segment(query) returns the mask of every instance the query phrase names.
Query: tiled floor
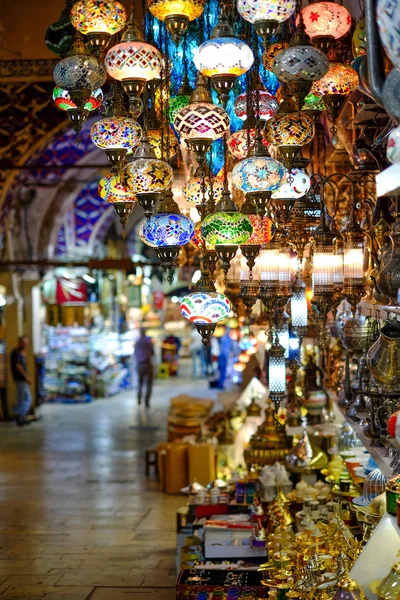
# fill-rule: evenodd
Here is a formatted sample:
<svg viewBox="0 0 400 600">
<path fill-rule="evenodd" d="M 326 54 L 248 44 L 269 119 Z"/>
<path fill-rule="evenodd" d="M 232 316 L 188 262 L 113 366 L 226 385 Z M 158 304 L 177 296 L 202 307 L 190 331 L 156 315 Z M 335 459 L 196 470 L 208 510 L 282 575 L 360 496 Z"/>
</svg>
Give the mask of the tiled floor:
<svg viewBox="0 0 400 600">
<path fill-rule="evenodd" d="M 152 408 L 148 412 L 135 406 L 135 393 L 129 392 L 107 400 L 98 400 L 88 405 L 49 405 L 41 408 L 42 421 L 22 429 L 10 424 L 0 424 L 0 600 L 166 600 L 174 599 L 175 573 L 175 511 L 184 501 L 183 497 L 162 495 L 154 479 L 146 479 L 144 475 L 144 449 L 165 439 L 166 413 L 170 397 L 183 392 L 209 398 L 206 382 L 175 379 L 156 383 Z"/>
</svg>

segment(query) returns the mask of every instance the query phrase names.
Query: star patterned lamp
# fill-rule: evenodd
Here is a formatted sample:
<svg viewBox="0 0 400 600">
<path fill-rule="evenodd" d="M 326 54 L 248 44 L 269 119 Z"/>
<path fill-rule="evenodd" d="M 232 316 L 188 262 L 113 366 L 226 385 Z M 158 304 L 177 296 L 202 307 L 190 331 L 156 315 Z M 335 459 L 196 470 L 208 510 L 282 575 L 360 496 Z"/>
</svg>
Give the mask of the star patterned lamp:
<svg viewBox="0 0 400 600">
<path fill-rule="evenodd" d="M 207 88 L 204 76 L 199 73 L 197 86 L 191 96 L 189 105 L 179 110 L 176 114 L 174 122 L 174 128 L 196 154 L 199 158 L 204 160 L 206 152 L 209 150 L 213 141 L 222 137 L 229 128 L 230 124 L 229 116 L 224 109 L 213 104 L 210 93 Z"/>
<path fill-rule="evenodd" d="M 277 0 L 273 2 L 269 0 L 238 0 L 237 5 L 238 12 L 244 19 L 253 24 L 258 34 L 268 43 L 280 24 L 289 19 L 294 12 L 297 4 L 292 0 Z"/>
<path fill-rule="evenodd" d="M 331 45 L 334 39 L 338 39 L 344 36 L 349 30 L 351 26 L 351 16 L 347 9 L 342 5 L 332 2 L 313 2 L 304 7 L 301 12 L 307 34 L 310 36 L 314 44 L 323 51 L 327 51 Z"/>
<path fill-rule="evenodd" d="M 142 92 L 146 83 L 147 82 L 159 77 L 163 68 L 163 61 L 162 56 L 158 50 L 153 46 L 144 41 L 143 35 L 141 34 L 133 20 L 133 14 L 131 14 L 128 26 L 122 37 L 121 42 L 112 47 L 107 53 L 105 63 L 108 74 L 114 79 L 121 82 L 130 99 L 139 96 Z"/>
<path fill-rule="evenodd" d="M 279 108 L 279 104 L 274 96 L 264 90 L 252 90 L 250 93 L 250 97 L 253 107 L 253 113 L 256 118 L 266 121 L 275 116 Z M 248 117 L 247 112 L 248 108 L 247 104 L 248 100 L 246 93 L 242 93 L 235 99 L 234 106 L 235 115 L 245 121 Z M 257 101 L 258 103 L 258 115 L 257 112 Z"/>
<path fill-rule="evenodd" d="M 178 141 L 170 126 L 166 127 L 163 125 L 159 128 L 154 129 L 150 128 L 147 129 L 147 135 L 149 142 L 153 148 L 156 156 L 160 160 L 165 152 L 166 155 L 166 150 L 168 147 L 168 158 L 171 158 L 176 155 L 179 145 Z"/>
<path fill-rule="evenodd" d="M 155 207 L 152 216 L 144 223 L 143 230 L 144 241 L 149 243 L 156 248 L 156 252 L 166 276 L 167 282 L 172 283 L 173 279 L 175 262 L 179 254 L 180 247 L 190 242 L 194 232 L 194 225 L 191 219 L 181 214 L 177 203 L 174 201 L 171 189 L 169 189 Z"/>
<path fill-rule="evenodd" d="M 98 193 L 101 198 L 112 204 L 122 226 L 122 237 L 126 238 L 126 228 L 137 199 L 126 187 L 120 179 L 112 173 L 109 174 L 101 179 L 98 186 Z"/>
<path fill-rule="evenodd" d="M 284 162 L 288 170 L 291 170 L 294 161 L 299 153 L 301 146 L 309 143 L 313 139 L 315 131 L 314 122 L 303 113 L 291 109 L 286 112 L 287 110 L 279 111 L 276 117 L 267 122 L 264 130 L 266 138 L 268 141 L 278 147 L 278 155 Z"/>
<path fill-rule="evenodd" d="M 166 27 L 174 40 L 175 44 L 179 44 L 188 27 L 190 22 L 200 17 L 204 10 L 205 0 L 149 0 L 148 5 L 149 11 L 158 19 L 165 22 Z"/>
<path fill-rule="evenodd" d="M 94 56 L 90 55 L 83 42 L 81 34 L 76 34 L 73 42 L 65 58 L 63 59 L 55 66 L 53 74 L 56 85 L 63 90 L 67 90 L 70 98 L 75 106 L 68 111 L 68 115 L 73 124 L 75 131 L 79 134 L 82 125 L 87 115 L 85 106 L 94 91 L 99 89 L 105 81 L 106 77 L 106 73 L 103 67 Z"/>
<path fill-rule="evenodd" d="M 92 50 L 98 57 L 103 56 L 106 49 L 112 36 L 122 30 L 125 25 L 127 17 L 125 9 L 120 2 L 113 0 L 79 0 L 73 4 L 71 11 L 71 21 L 75 28 L 86 37 Z"/>
<path fill-rule="evenodd" d="M 227 143 L 227 147 L 229 152 L 237 159 L 241 160 L 247 157 L 249 152 L 249 147 L 248 143 L 250 140 L 250 148 L 255 144 L 256 128 L 247 128 L 245 123 L 244 128 L 235 132 L 228 138 Z M 268 143 L 266 139 L 262 137 L 262 142 L 266 149 L 268 147 Z"/>
<path fill-rule="evenodd" d="M 218 94 L 223 106 L 225 106 L 229 98 L 229 92 L 232 90 L 237 78 L 242 75 L 250 69 L 254 61 L 254 57 L 252 51 L 248 45 L 240 39 L 235 37 L 233 30 L 224 11 L 224 6 L 222 5 L 220 16 L 217 24 L 212 33 L 211 38 L 199 46 L 195 53 L 193 58 L 196 68 L 205 76 L 210 78 Z"/>
<path fill-rule="evenodd" d="M 274 58 L 272 62 L 273 71 L 280 81 L 286 83 L 290 91 L 296 99 L 298 108 L 301 109 L 305 98 L 309 93 L 313 81 L 319 80 L 327 73 L 329 66 L 328 60 L 326 55 L 312 44 L 309 36 L 305 32 L 303 20 L 300 18 L 297 29 L 290 42 L 288 48 L 281 50 Z"/>
<path fill-rule="evenodd" d="M 136 151 L 133 159 L 124 169 L 121 175 L 121 179 L 128 190 L 137 196 L 139 203 L 145 211 L 145 216 L 149 218 L 152 214 L 152 210 L 155 204 L 159 199 L 161 193 L 171 186 L 173 179 L 173 171 L 169 164 L 161 160 L 156 158 L 154 151 L 146 136 Z"/>
<path fill-rule="evenodd" d="M 210 200 L 211 192 L 214 203 L 218 203 L 222 198 L 223 189 L 224 189 L 221 179 L 212 177 L 209 173 L 204 180 L 204 191 L 203 188 L 203 181 L 197 172 L 187 183 L 186 183 L 182 189 L 183 196 L 186 201 L 195 206 L 200 206 L 203 202 L 203 191 L 205 195 L 205 201 L 207 204 Z M 210 176 L 212 180 L 210 183 Z"/>
</svg>

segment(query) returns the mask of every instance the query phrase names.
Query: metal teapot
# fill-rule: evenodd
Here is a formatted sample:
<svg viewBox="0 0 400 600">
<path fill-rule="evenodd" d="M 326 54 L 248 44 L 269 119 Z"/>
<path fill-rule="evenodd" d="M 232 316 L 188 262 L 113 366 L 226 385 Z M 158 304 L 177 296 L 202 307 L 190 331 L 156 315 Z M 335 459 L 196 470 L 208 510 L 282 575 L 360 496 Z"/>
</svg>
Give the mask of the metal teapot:
<svg viewBox="0 0 400 600">
<path fill-rule="evenodd" d="M 393 392 L 400 389 L 400 323 L 392 319 L 385 324 L 380 330 L 380 334 L 378 339 L 370 348 L 367 353 L 367 365 L 375 382 L 386 387 L 391 387 Z"/>
</svg>

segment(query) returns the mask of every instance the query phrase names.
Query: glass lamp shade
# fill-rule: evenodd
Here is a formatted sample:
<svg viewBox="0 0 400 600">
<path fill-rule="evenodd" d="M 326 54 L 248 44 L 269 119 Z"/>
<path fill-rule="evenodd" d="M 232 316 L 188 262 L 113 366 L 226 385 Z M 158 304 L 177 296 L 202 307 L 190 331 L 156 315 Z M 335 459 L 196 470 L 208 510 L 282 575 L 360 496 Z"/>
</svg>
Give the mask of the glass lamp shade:
<svg viewBox="0 0 400 600">
<path fill-rule="evenodd" d="M 292 277 L 293 273 L 293 261 L 291 255 L 291 251 L 289 247 L 281 247 L 279 251 L 278 257 L 279 271 L 279 280 L 282 287 L 287 288 L 291 286 Z"/>
<path fill-rule="evenodd" d="M 267 71 L 272 71 L 273 65 L 273 60 L 278 53 L 289 46 L 287 42 L 276 42 L 278 43 L 271 44 L 264 52 L 262 56 L 262 60 L 263 64 Z"/>
<path fill-rule="evenodd" d="M 293 292 L 290 301 L 291 319 L 292 323 L 292 327 L 298 328 L 303 327 L 307 327 L 308 321 L 308 307 L 306 294 L 305 289 L 303 290 Z"/>
<path fill-rule="evenodd" d="M 270 20 L 277 21 L 280 23 L 286 21 L 294 12 L 297 4 L 292 0 L 277 0 L 273 2 L 269 0 L 238 0 L 237 5 L 238 11 L 243 18 L 253 24 L 262 20 Z"/>
<path fill-rule="evenodd" d="M 122 4 L 113 0 L 79 0 L 73 4 L 71 11 L 71 21 L 75 28 L 85 35 L 93 33 L 105 33 L 113 35 L 123 29 L 126 22 L 126 11 Z"/>
<path fill-rule="evenodd" d="M 317 293 L 321 290 L 330 291 L 334 286 L 334 275 L 337 261 L 332 248 L 321 246 L 316 246 L 313 256 L 313 268 L 312 275 L 314 291 Z"/>
<path fill-rule="evenodd" d="M 278 327 L 276 329 L 276 333 L 278 337 L 279 343 L 284 349 L 284 358 L 288 360 L 289 354 L 289 321 L 287 320 Z M 286 316 L 287 318 L 287 314 L 285 312 Z"/>
<path fill-rule="evenodd" d="M 174 126 L 183 139 L 194 139 L 199 138 L 213 140 L 220 139 L 229 128 L 230 124 L 229 116 L 223 108 L 207 102 L 203 103 L 193 103 L 179 110 L 176 114 L 174 122 Z"/>
<path fill-rule="evenodd" d="M 250 148 L 254 143 L 255 139 L 256 131 L 255 129 L 242 129 L 235 132 L 228 138 L 227 142 L 227 146 L 230 153 L 236 158 L 240 160 L 246 158 L 248 154 L 249 149 L 248 144 L 248 140 L 250 137 Z M 262 141 L 266 148 L 270 145 L 264 137 Z"/>
<path fill-rule="evenodd" d="M 329 36 L 338 39 L 345 35 L 349 30 L 351 26 L 351 16 L 349 12 L 345 7 L 334 2 L 315 2 L 306 6 L 302 10 L 302 14 L 306 31 L 311 38 L 325 36 Z"/>
<path fill-rule="evenodd" d="M 148 129 L 146 133 L 149 141 L 158 159 L 162 159 L 161 158 L 163 154 L 162 149 L 164 145 L 164 153 L 166 156 L 167 142 L 167 135 L 169 142 L 169 158 L 173 157 L 177 153 L 179 144 L 177 138 L 169 126 L 167 130 L 165 128 L 163 134 L 161 129 Z"/>
<path fill-rule="evenodd" d="M 251 214 L 247 215 L 251 222 L 253 228 L 253 232 L 251 236 L 246 243 L 246 245 L 260 245 L 262 246 L 268 244 L 272 239 L 274 235 L 275 231 L 275 227 L 273 222 L 270 218 L 266 216 L 262 218 L 259 214 Z"/>
<path fill-rule="evenodd" d="M 95 90 L 99 88 L 104 84 L 106 77 L 106 73 L 104 67 L 99 63 L 95 57 L 88 54 L 73 54 L 63 59 L 55 66 L 53 74 L 54 80 L 57 86 L 65 90 Z"/>
<path fill-rule="evenodd" d="M 139 233 L 139 237 L 144 244 L 148 246 L 153 248 L 157 248 L 158 247 L 157 245 L 150 242 L 148 241 L 150 240 L 146 239 L 144 232 L 144 228 L 146 221 L 145 222 L 144 220 L 139 229 L 138 235 Z"/>
<path fill-rule="evenodd" d="M 304 100 L 302 110 L 312 110 L 323 111 L 325 110 L 325 106 L 320 96 L 318 96 L 313 93 L 309 93 Z"/>
<path fill-rule="evenodd" d="M 357 72 L 352 67 L 339 63 L 330 63 L 329 69 L 326 75 L 319 80 L 313 83 L 310 93 L 320 97 L 325 95 L 336 94 L 348 95 L 357 89 L 359 82 L 359 78 Z"/>
<path fill-rule="evenodd" d="M 335 287 L 340 288 L 343 286 L 343 253 L 339 252 L 335 252 L 334 257 L 334 271 L 333 275 L 334 283 Z"/>
<path fill-rule="evenodd" d="M 185 200 L 196 206 L 201 205 L 203 200 L 202 181 L 199 177 L 192 177 L 185 185 L 182 189 L 182 193 Z M 217 178 L 213 178 L 212 184 L 213 198 L 216 203 L 220 201 L 222 197 L 223 188 L 223 184 L 221 180 Z M 206 176 L 205 183 L 205 196 L 207 202 L 210 198 L 211 188 L 209 180 Z"/>
<path fill-rule="evenodd" d="M 202 234 L 201 229 L 202 224 L 203 223 L 199 222 L 195 224 L 194 233 L 190 243 L 196 248 L 200 250 L 204 250 L 204 246 L 207 250 L 214 250 L 215 246 L 213 244 L 207 243 L 205 241 Z"/>
<path fill-rule="evenodd" d="M 98 189 L 98 193 L 101 198 L 111 203 L 118 202 L 132 202 L 136 201 L 136 197 L 124 184 L 119 178 L 112 173 L 102 178 L 99 182 Z"/>
<path fill-rule="evenodd" d="M 279 105 L 275 97 L 264 90 L 258 90 L 260 91 L 252 90 L 250 96 L 255 117 L 258 117 L 262 120 L 266 121 L 276 115 Z M 248 117 L 247 112 L 247 96 L 245 92 L 237 97 L 234 103 L 234 109 L 236 116 L 243 120 L 244 120 Z M 257 114 L 257 92 L 259 96 L 259 114 Z"/>
<path fill-rule="evenodd" d="M 240 76 L 249 70 L 255 60 L 251 48 L 244 42 L 238 38 L 230 37 L 222 37 L 220 38 L 212 38 L 200 45 L 194 54 L 193 60 L 196 67 L 204 76 L 211 77 L 219 75 L 231 75 Z"/>
<path fill-rule="evenodd" d="M 149 0 L 148 5 L 150 13 L 158 19 L 163 21 L 169 17 L 172 16 L 182 15 L 191 21 L 200 17 L 204 10 L 205 0 Z"/>
<path fill-rule="evenodd" d="M 313 121 L 308 117 L 300 112 L 292 112 L 279 114 L 275 117 L 266 123 L 265 130 L 265 135 L 270 144 L 277 146 L 302 146 L 307 144 L 314 138 L 315 129 Z"/>
<path fill-rule="evenodd" d="M 62 110 L 67 111 L 77 109 L 77 105 L 72 99 L 68 91 L 56 86 L 53 91 L 53 100 L 58 108 Z M 86 102 L 83 109 L 90 112 L 96 110 L 101 104 L 103 100 L 103 93 L 100 87 L 99 89 L 93 91 L 92 95 Z"/>
<path fill-rule="evenodd" d="M 137 41 L 128 41 L 122 42 L 114 46 L 108 51 L 105 59 L 105 63 L 108 74 L 113 78 L 119 81 L 131 80 L 133 79 L 149 81 L 160 76 L 163 66 L 162 54 L 153 46 L 143 41 Z"/>
<path fill-rule="evenodd" d="M 363 241 L 345 241 L 343 251 L 343 282 L 345 286 L 359 285 L 363 283 L 364 275 L 363 265 L 364 261 Z"/>
<path fill-rule="evenodd" d="M 154 247 L 158 248 L 168 246 L 181 246 L 189 243 L 194 233 L 194 225 L 191 219 L 181 214 L 163 213 L 151 216 L 143 225 L 143 232 L 144 242 Z"/>
<path fill-rule="evenodd" d="M 232 182 L 235 187 L 246 193 L 252 192 L 269 191 L 273 191 L 277 190 L 286 178 L 287 172 L 284 166 L 276 160 L 268 157 L 258 157 L 254 156 L 245 159 L 236 164 L 232 172 Z"/>
<path fill-rule="evenodd" d="M 293 360 L 299 361 L 300 359 L 300 340 L 299 338 L 294 332 L 290 331 L 289 334 L 289 355 L 288 357 L 289 361 L 295 361 Z"/>
<path fill-rule="evenodd" d="M 98 147 L 102 149 L 129 149 L 137 147 L 140 143 L 142 132 L 140 125 L 134 120 L 128 117 L 116 116 L 110 116 L 101 119 L 94 123 L 90 131 L 90 136 L 93 143 Z"/>
<path fill-rule="evenodd" d="M 178 95 L 170 99 L 168 111 L 168 117 L 169 121 L 173 126 L 177 112 L 188 105 L 190 101 L 190 95 Z"/>
<path fill-rule="evenodd" d="M 270 394 L 284 394 L 286 389 L 286 367 L 285 356 L 271 356 L 271 353 L 269 357 L 268 372 L 268 386 Z M 279 344 L 282 345 L 280 341 L 279 340 Z"/>
<path fill-rule="evenodd" d="M 198 291 L 187 295 L 183 300 L 181 304 L 181 312 L 183 316 L 191 322 L 197 324 L 204 324 L 217 323 L 227 318 L 231 310 L 231 305 L 229 299 L 223 294 L 215 292 L 208 292 Z"/>
<path fill-rule="evenodd" d="M 322 51 L 315 47 L 308 45 L 302 46 L 290 46 L 286 49 L 280 51 L 275 57 L 272 62 L 272 70 L 279 80 L 288 83 L 299 80 L 312 82 L 318 80 L 327 73 L 329 66 L 328 58 Z"/>
<path fill-rule="evenodd" d="M 150 158 L 139 158 L 134 160 L 125 167 L 122 177 L 127 188 L 135 194 L 142 193 L 156 193 L 164 191 L 172 184 L 173 176 L 173 170 L 167 163 L 161 160 Z"/>
<path fill-rule="evenodd" d="M 226 245 L 245 244 L 250 237 L 253 231 L 251 222 L 247 216 L 237 212 L 233 213 L 223 212 L 218 212 L 209 215 L 203 220 L 202 227 L 202 234 L 206 242 L 215 245 Z"/>
<path fill-rule="evenodd" d="M 293 168 L 290 172 L 290 176 L 291 182 L 285 181 L 277 190 L 273 192 L 271 198 L 274 199 L 284 199 L 288 198 L 295 199 L 300 198 L 308 192 L 310 188 L 310 179 L 308 175 L 303 171 L 297 168 Z"/>
<path fill-rule="evenodd" d="M 267 284 L 271 284 L 276 287 L 279 283 L 279 249 L 273 245 L 270 247 L 262 248 L 256 260 L 259 268 L 260 275 L 260 279 L 261 283 Z"/>
</svg>

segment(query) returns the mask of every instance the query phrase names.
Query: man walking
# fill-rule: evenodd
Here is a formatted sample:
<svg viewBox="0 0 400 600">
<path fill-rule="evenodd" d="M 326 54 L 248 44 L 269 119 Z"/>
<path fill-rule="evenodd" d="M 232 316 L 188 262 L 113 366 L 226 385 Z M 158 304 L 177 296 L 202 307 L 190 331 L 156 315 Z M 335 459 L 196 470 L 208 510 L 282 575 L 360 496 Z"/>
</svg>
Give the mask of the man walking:
<svg viewBox="0 0 400 600">
<path fill-rule="evenodd" d="M 12 376 L 16 386 L 17 394 L 17 398 L 14 409 L 16 423 L 20 426 L 30 424 L 26 417 L 29 413 L 32 404 L 31 385 L 31 381 L 28 375 L 26 351 L 28 344 L 28 339 L 25 335 L 18 338 L 18 346 L 11 352 L 10 359 Z"/>
<path fill-rule="evenodd" d="M 149 407 L 152 390 L 153 380 L 153 363 L 154 349 L 153 344 L 150 338 L 146 336 L 146 332 L 144 328 L 140 328 L 140 336 L 135 345 L 135 358 L 138 377 L 138 405 L 141 404 L 143 388 L 144 384 L 146 385 L 145 402 L 146 409 Z"/>
</svg>

